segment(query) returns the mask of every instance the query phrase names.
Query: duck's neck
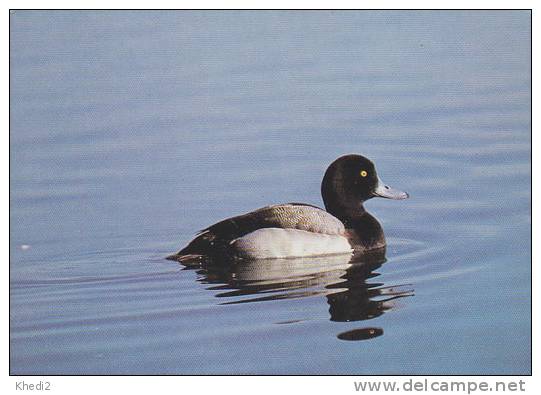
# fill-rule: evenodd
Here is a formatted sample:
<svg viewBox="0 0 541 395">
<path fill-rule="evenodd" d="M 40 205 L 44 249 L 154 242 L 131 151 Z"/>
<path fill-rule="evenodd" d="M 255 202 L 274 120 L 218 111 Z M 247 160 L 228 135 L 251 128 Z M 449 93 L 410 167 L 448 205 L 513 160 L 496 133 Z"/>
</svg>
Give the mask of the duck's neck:
<svg viewBox="0 0 541 395">
<path fill-rule="evenodd" d="M 374 216 L 367 212 L 361 202 L 349 202 L 329 204 L 325 202 L 326 210 L 331 214 L 339 219 L 345 226 L 353 242 L 361 248 L 378 248 L 385 246 L 385 239 L 382 227 Z"/>
</svg>

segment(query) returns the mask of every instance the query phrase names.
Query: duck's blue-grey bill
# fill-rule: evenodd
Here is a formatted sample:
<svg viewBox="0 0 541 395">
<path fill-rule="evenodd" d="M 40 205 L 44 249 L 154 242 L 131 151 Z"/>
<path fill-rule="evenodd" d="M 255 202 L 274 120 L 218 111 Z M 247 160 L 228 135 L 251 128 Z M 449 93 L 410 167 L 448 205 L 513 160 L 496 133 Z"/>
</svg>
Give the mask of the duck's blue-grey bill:
<svg viewBox="0 0 541 395">
<path fill-rule="evenodd" d="M 378 184 L 374 192 L 374 195 L 379 197 L 391 199 L 400 200 L 407 199 L 409 196 L 409 194 L 405 192 L 394 189 L 385 184 L 381 179 L 378 179 Z"/>
</svg>

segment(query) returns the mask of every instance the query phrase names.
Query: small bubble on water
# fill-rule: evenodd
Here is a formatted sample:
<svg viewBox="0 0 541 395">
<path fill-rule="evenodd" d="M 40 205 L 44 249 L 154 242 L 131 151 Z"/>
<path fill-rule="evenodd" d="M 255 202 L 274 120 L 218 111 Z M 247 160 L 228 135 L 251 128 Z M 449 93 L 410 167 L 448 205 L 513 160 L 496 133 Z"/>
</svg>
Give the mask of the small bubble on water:
<svg viewBox="0 0 541 395">
<path fill-rule="evenodd" d="M 20 244 L 20 249 L 24 251 L 25 250 L 31 249 L 30 248 L 31 246 L 27 244 L 22 244 L 21 246 Z"/>
</svg>

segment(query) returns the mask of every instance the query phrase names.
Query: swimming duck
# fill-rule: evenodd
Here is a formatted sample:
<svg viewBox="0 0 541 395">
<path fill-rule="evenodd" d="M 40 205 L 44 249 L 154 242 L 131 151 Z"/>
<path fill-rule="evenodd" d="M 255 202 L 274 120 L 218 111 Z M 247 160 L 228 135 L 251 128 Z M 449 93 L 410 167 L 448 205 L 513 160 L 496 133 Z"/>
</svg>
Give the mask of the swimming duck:
<svg viewBox="0 0 541 395">
<path fill-rule="evenodd" d="M 384 248 L 386 244 L 383 230 L 377 219 L 365 210 L 363 203 L 369 199 L 376 197 L 400 200 L 410 197 L 407 193 L 393 189 L 382 182 L 377 175 L 374 164 L 368 159 L 360 155 L 350 154 L 336 159 L 327 169 L 323 178 L 321 189 L 325 210 L 313 205 L 301 203 L 290 203 L 267 206 L 245 214 L 226 219 L 204 229 L 184 248 L 168 258 L 186 264 L 192 264 L 210 259 L 257 259 L 280 258 L 356 253 Z"/>
</svg>

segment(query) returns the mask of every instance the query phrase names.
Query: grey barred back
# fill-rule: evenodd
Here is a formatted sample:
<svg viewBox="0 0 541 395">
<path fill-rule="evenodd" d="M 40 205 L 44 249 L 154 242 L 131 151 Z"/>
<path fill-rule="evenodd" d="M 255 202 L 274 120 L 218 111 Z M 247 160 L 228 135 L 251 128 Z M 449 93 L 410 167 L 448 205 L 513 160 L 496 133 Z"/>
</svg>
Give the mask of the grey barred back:
<svg viewBox="0 0 541 395">
<path fill-rule="evenodd" d="M 315 206 L 295 203 L 274 205 L 267 206 L 240 216 L 233 217 L 217 223 L 203 230 L 202 232 L 209 231 L 218 235 L 226 234 L 230 236 L 239 237 L 258 229 L 270 227 L 295 229 L 324 234 L 335 235 L 339 235 L 345 233 L 345 228 L 341 221 L 327 212 Z"/>
</svg>

